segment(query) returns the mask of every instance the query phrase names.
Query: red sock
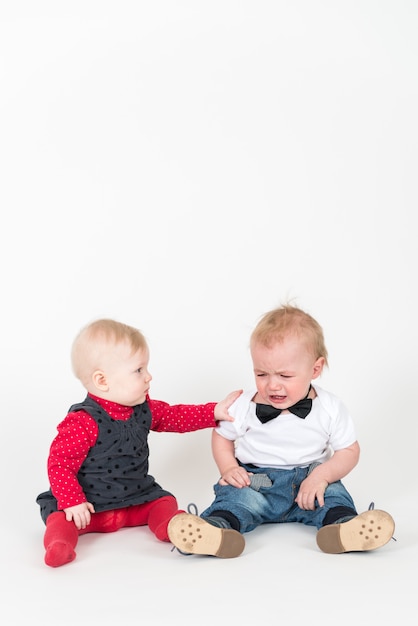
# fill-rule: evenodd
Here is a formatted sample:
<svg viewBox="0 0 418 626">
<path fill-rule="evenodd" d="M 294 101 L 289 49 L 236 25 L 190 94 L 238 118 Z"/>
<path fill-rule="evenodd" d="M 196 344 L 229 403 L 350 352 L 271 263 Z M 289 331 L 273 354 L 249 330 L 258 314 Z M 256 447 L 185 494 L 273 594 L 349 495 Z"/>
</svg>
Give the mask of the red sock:
<svg viewBox="0 0 418 626">
<path fill-rule="evenodd" d="M 185 512 L 178 509 L 178 505 L 174 496 L 165 496 L 153 502 L 149 512 L 148 523 L 149 528 L 160 541 L 170 542 L 167 531 L 167 527 L 169 522 L 176 514 Z"/>
<path fill-rule="evenodd" d="M 51 567 L 58 567 L 74 560 L 76 556 L 75 548 L 78 540 L 78 532 L 75 523 L 66 521 L 65 513 L 61 512 L 55 512 L 48 516 L 46 523 L 46 528 L 44 536 L 44 545 L 46 550 L 44 562 Z"/>
</svg>

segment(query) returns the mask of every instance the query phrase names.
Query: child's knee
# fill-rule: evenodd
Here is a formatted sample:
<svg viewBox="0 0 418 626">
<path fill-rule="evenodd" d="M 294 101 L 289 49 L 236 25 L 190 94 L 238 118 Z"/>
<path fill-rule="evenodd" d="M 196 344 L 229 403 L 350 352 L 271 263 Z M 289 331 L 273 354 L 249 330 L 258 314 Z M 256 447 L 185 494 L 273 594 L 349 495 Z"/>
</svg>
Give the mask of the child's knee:
<svg viewBox="0 0 418 626">
<path fill-rule="evenodd" d="M 148 520 L 148 526 L 159 541 L 169 542 L 169 540 L 167 529 L 169 521 L 178 513 L 182 513 L 184 511 L 179 510 L 177 502 L 174 496 L 166 496 L 157 500 L 156 500 L 150 510 Z"/>
</svg>

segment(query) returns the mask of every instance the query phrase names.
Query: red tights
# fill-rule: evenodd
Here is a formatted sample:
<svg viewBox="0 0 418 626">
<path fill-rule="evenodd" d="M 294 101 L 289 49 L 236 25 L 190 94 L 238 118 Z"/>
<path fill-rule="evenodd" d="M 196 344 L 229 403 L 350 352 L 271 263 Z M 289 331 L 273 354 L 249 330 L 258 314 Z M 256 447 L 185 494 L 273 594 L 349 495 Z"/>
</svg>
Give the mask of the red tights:
<svg viewBox="0 0 418 626">
<path fill-rule="evenodd" d="M 47 519 L 44 537 L 45 555 L 45 563 L 52 567 L 58 567 L 74 560 L 76 556 L 75 548 L 77 544 L 79 536 L 88 533 L 99 532 L 103 533 L 116 531 L 121 528 L 147 525 L 157 538 L 161 541 L 168 542 L 167 526 L 173 516 L 184 511 L 179 510 L 174 496 L 165 496 L 151 502 L 92 514 L 91 522 L 85 529 L 77 530 L 73 521 L 67 522 L 64 512 L 60 511 L 51 514 Z"/>
</svg>

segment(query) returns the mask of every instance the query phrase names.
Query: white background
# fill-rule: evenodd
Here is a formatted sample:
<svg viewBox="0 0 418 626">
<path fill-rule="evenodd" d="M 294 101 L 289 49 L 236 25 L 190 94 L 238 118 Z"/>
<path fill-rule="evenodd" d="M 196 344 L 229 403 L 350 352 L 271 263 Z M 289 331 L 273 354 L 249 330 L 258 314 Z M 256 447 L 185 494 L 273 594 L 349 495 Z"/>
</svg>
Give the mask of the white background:
<svg viewBox="0 0 418 626">
<path fill-rule="evenodd" d="M 417 215 L 418 5 L 414 0 L 174 1 L 0 1 L 0 151 L 1 261 L 2 516 L 2 600 L 0 611 L 9 623 L 113 624 L 116 620 L 155 623 L 236 623 L 351 624 L 398 620 L 404 610 L 403 624 L 413 624 L 415 612 L 417 412 L 412 403 L 416 391 Z M 345 481 L 360 511 L 372 501 L 395 517 L 397 541 L 374 553 L 326 556 L 316 548 L 314 529 L 290 525 L 260 528 L 246 536 L 247 549 L 238 560 L 183 557 L 155 539 L 146 527 L 81 538 L 75 563 L 55 570 L 43 565 L 43 524 L 34 498 L 47 487 L 46 456 L 57 426 L 70 406 L 86 394 L 70 370 L 70 343 L 82 325 L 104 315 L 140 327 L 151 346 L 152 397 L 174 403 L 200 403 L 220 400 L 230 391 L 253 384 L 247 339 L 262 313 L 289 299 L 312 314 L 323 325 L 331 364 L 318 383 L 343 398 L 353 415 L 362 452 L 360 463 Z M 210 503 L 216 475 L 208 430 L 184 435 L 150 434 L 152 474 L 186 506 L 193 500 L 201 510 Z"/>
</svg>

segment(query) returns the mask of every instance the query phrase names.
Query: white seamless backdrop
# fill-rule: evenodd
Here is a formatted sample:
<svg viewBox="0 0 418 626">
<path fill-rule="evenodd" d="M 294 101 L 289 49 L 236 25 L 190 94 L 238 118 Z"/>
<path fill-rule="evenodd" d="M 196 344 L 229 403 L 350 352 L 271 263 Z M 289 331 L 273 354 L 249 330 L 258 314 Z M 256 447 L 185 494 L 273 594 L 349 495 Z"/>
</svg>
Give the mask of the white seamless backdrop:
<svg viewBox="0 0 418 626">
<path fill-rule="evenodd" d="M 0 115 L 2 338 L 1 372 L 4 446 L 0 461 L 3 485 L 2 564 L 7 589 L 0 611 L 9 623 L 72 624 L 81 618 L 103 624 L 125 619 L 165 624 L 173 619 L 215 623 L 233 618 L 245 626 L 255 622 L 291 620 L 293 624 L 348 624 L 397 619 L 405 609 L 404 625 L 414 623 L 413 567 L 417 554 L 415 465 L 418 421 L 411 401 L 415 392 L 417 274 L 416 217 L 417 204 L 418 4 L 412 0 L 266 0 L 94 1 L 74 2 L 0 0 Z M 69 406 L 85 396 L 70 367 L 70 345 L 81 325 L 105 315 L 141 328 L 151 346 L 152 397 L 174 403 L 212 402 L 253 383 L 248 347 L 249 334 L 263 312 L 289 299 L 309 311 L 323 325 L 331 364 L 318 383 L 343 398 L 354 418 L 362 451 L 360 463 L 345 481 L 361 511 L 372 501 L 395 516 L 397 541 L 372 554 L 324 555 L 317 550 L 313 529 L 278 526 L 259 529 L 248 535 L 244 556 L 229 561 L 181 556 L 155 540 L 147 529 L 128 529 L 111 536 L 82 537 L 75 563 L 54 571 L 43 565 L 43 525 L 34 498 L 47 487 L 46 459 L 50 442 Z M 162 485 L 174 492 L 183 508 L 193 500 L 201 510 L 210 502 L 217 471 L 210 452 L 210 430 L 182 435 L 150 433 L 151 471 Z"/>
</svg>

